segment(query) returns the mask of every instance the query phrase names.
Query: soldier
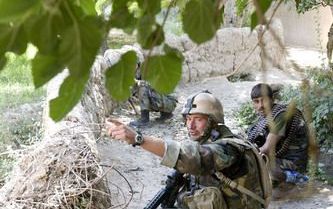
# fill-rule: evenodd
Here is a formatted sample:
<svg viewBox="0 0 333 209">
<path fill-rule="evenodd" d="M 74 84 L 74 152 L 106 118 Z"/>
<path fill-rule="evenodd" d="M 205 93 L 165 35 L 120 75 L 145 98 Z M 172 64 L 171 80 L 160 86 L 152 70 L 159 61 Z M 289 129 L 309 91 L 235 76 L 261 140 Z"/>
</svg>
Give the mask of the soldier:
<svg viewBox="0 0 333 209">
<path fill-rule="evenodd" d="M 270 86 L 261 82 L 253 87 L 251 93 L 251 98 L 255 109 L 259 117 L 258 121 L 248 130 L 248 139 L 258 145 L 261 152 L 267 154 L 270 158 L 271 164 L 271 175 L 273 182 L 273 186 L 278 187 L 283 190 L 285 187 L 285 191 L 289 190 L 293 184 L 304 182 L 308 180 L 308 177 L 304 175 L 307 167 L 308 153 L 308 128 L 301 112 L 295 107 L 291 105 L 287 106 L 288 105 L 275 104 L 273 98 L 273 92 Z"/>
<path fill-rule="evenodd" d="M 172 112 L 173 112 L 176 106 L 177 100 L 174 96 L 170 95 L 164 95 L 159 93 L 151 87 L 147 81 L 141 79 L 140 63 L 138 63 L 136 71 L 136 84 L 131 91 L 133 91 L 132 95 L 138 98 L 140 106 L 140 110 L 141 116 L 138 120 L 130 122 L 130 125 L 136 127 L 146 126 L 150 121 L 149 117 L 149 113 L 152 111 L 156 112 L 160 112 L 160 117 L 156 119 L 158 122 L 162 122 L 172 117 L 173 116 Z"/>
<path fill-rule="evenodd" d="M 138 145 L 142 148 L 162 158 L 161 164 L 175 169 L 181 173 L 185 173 L 190 181 L 187 187 L 183 188 L 178 195 L 177 202 L 178 208 L 217 209 L 242 209 L 247 208 L 256 209 L 263 208 L 263 201 L 260 197 L 264 194 L 260 182 L 260 173 L 257 168 L 256 164 L 257 162 L 253 155 L 244 155 L 246 149 L 238 144 L 233 143 L 228 140 L 235 139 L 229 128 L 224 125 L 224 116 L 221 102 L 208 91 L 204 91 L 193 95 L 188 98 L 182 112 L 190 140 L 180 142 L 173 140 L 165 140 L 152 136 L 144 135 L 116 120 L 112 119 L 108 129 L 108 134 L 114 139 L 125 141 L 129 144 Z M 231 181 L 237 188 L 231 189 Z M 248 192 L 246 194 L 240 191 L 239 188 Z"/>
</svg>

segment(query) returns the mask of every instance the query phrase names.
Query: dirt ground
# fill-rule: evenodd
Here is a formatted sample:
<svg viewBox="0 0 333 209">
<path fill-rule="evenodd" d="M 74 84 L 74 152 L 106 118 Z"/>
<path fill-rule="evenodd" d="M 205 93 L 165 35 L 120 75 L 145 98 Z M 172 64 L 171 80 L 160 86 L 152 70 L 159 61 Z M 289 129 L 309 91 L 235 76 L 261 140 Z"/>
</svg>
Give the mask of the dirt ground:
<svg viewBox="0 0 333 209">
<path fill-rule="evenodd" d="M 166 176 L 170 171 L 168 168 L 161 166 L 158 158 L 140 148 L 131 146 L 105 138 L 99 142 L 99 150 L 101 154 L 102 162 L 109 171 L 108 179 L 113 198 L 113 208 L 127 208 L 134 209 L 143 208 L 154 195 L 163 187 Z M 261 81 L 272 83 L 278 83 L 296 85 L 299 83 L 302 77 L 294 71 L 286 72 L 274 69 L 264 73 L 258 72 L 257 81 L 248 81 L 231 83 L 224 77 L 220 77 L 208 79 L 201 82 L 178 86 L 175 92 L 178 98 L 179 102 L 174 113 L 174 117 L 163 124 L 160 124 L 154 121 L 158 115 L 154 113 L 151 117 L 151 124 L 147 127 L 140 130 L 144 134 L 157 136 L 165 139 L 172 138 L 175 140 L 183 140 L 186 136 L 186 131 L 180 114 L 181 108 L 184 103 L 187 96 L 200 90 L 207 89 L 219 98 L 223 102 L 226 124 L 236 133 L 241 132 L 237 127 L 232 113 L 239 108 L 241 103 L 249 100 L 249 94 L 252 86 Z M 301 188 L 283 200 L 272 202 L 268 209 L 333 209 L 333 188 L 323 183 L 311 180 L 306 188 Z M 136 118 L 133 111 L 121 110 L 114 115 L 119 118 L 126 123 Z"/>
</svg>

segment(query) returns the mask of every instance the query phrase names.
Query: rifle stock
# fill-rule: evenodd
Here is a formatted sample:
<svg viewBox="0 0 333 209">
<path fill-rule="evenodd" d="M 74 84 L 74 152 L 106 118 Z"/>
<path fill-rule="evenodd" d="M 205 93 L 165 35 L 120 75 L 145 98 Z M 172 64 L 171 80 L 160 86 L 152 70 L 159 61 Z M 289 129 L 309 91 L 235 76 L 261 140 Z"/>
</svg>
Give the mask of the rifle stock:
<svg viewBox="0 0 333 209">
<path fill-rule="evenodd" d="M 180 189 L 185 183 L 185 178 L 184 178 L 182 173 L 181 173 L 176 170 L 174 170 L 170 175 L 169 173 L 168 177 L 165 188 L 161 189 L 154 197 L 153 199 L 149 201 L 149 202 L 144 209 L 156 209 L 160 205 L 164 208 L 171 208 L 173 207 Z"/>
</svg>

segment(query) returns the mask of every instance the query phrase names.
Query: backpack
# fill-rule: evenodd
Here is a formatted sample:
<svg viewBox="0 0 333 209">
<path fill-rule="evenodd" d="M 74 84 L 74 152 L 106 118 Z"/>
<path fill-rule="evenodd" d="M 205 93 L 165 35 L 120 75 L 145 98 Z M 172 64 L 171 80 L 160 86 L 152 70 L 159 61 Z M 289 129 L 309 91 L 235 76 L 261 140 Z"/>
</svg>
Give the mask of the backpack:
<svg viewBox="0 0 333 209">
<path fill-rule="evenodd" d="M 260 184 L 262 191 L 262 196 L 261 196 L 238 184 L 229 178 L 225 176 L 222 172 L 215 172 L 216 176 L 225 184 L 231 188 L 236 189 L 240 192 L 245 194 L 258 201 L 262 204 L 264 208 L 267 208 L 270 202 L 272 194 L 272 185 L 269 173 L 269 169 L 267 163 L 267 156 L 260 154 L 257 146 L 249 141 L 236 138 L 222 138 L 221 141 L 235 145 L 238 147 L 241 146 L 244 150 L 245 155 L 254 155 L 256 160 L 257 169 L 259 173 Z"/>
</svg>

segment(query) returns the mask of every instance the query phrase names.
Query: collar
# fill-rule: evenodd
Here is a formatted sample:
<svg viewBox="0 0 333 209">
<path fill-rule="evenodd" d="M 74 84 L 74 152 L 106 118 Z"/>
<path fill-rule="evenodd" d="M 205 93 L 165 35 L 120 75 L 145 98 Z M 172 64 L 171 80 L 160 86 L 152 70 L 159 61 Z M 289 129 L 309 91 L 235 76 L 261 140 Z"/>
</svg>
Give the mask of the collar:
<svg viewBox="0 0 333 209">
<path fill-rule="evenodd" d="M 226 125 L 223 124 L 219 125 L 216 129 L 212 129 L 211 131 L 211 134 L 209 138 L 209 139 L 205 140 L 207 141 L 207 140 L 211 141 L 215 141 L 221 138 L 233 138 L 234 136 L 234 135 L 231 131 Z"/>
</svg>

